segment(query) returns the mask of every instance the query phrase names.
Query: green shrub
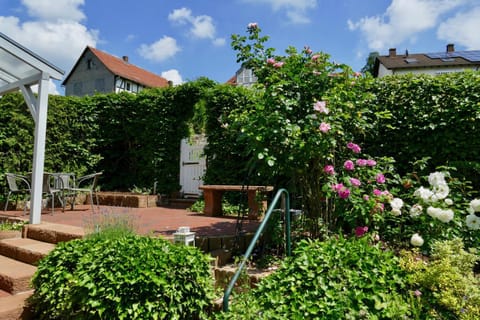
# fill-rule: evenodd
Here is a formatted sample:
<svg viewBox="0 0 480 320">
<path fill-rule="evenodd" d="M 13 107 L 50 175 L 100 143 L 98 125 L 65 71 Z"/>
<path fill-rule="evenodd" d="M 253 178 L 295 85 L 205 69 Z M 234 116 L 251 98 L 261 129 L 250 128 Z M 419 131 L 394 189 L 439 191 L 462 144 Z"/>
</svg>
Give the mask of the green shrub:
<svg viewBox="0 0 480 320">
<path fill-rule="evenodd" d="M 205 319 L 212 300 L 213 286 L 208 258 L 197 249 L 193 247 L 174 245 L 163 239 L 130 235 L 111 239 L 96 237 L 85 240 L 76 240 L 60 244 L 39 264 L 38 269 L 32 281 L 35 292 L 30 300 L 35 314 L 35 319 Z"/>
<path fill-rule="evenodd" d="M 480 319 L 480 279 L 474 275 L 474 265 L 480 259 L 478 255 L 464 250 L 462 240 L 458 238 L 451 240 L 434 242 L 432 246 L 432 255 L 427 259 L 421 259 L 418 251 L 403 253 L 402 260 L 402 265 L 410 274 L 408 280 L 417 297 L 418 311 L 425 316 L 421 319 L 462 319 L 467 320 Z"/>
<path fill-rule="evenodd" d="M 379 245 L 370 244 L 367 237 L 348 240 L 341 237 L 330 239 L 324 242 L 303 240 L 296 250 L 293 258 L 284 262 L 278 271 L 261 281 L 258 287 L 245 296 L 235 296 L 230 313 L 222 314 L 218 318 L 229 319 L 400 319 L 410 314 L 409 306 L 402 294 L 406 292 L 404 272 L 400 267 L 398 258 L 391 252 L 382 250 Z"/>
</svg>

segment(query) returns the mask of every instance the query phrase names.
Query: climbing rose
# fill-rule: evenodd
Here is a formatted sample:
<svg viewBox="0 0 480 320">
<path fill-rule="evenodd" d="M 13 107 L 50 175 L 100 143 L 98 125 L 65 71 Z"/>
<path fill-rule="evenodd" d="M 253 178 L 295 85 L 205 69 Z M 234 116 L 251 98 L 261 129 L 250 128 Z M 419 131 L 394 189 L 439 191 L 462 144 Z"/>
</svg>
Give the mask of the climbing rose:
<svg viewBox="0 0 480 320">
<path fill-rule="evenodd" d="M 284 64 L 284 62 L 282 61 L 278 62 L 276 62 L 272 65 L 276 68 L 281 68 Z"/>
<path fill-rule="evenodd" d="M 368 227 L 366 226 L 362 226 L 364 227 L 356 227 L 355 231 L 355 235 L 358 237 L 359 237 L 363 236 L 367 231 L 368 233 Z"/>
<path fill-rule="evenodd" d="M 268 58 L 267 60 L 267 64 L 269 64 L 274 65 L 276 62 L 274 58 Z"/>
<path fill-rule="evenodd" d="M 334 175 L 335 173 L 333 165 L 326 165 L 324 168 L 324 172 L 329 175 Z"/>
<path fill-rule="evenodd" d="M 421 215 L 423 211 L 423 210 L 422 206 L 418 204 L 415 204 L 411 207 L 410 211 L 410 215 L 411 217 L 415 217 Z"/>
<path fill-rule="evenodd" d="M 371 167 L 375 166 L 376 165 L 376 161 L 371 159 L 367 160 L 366 159 L 366 164 Z"/>
<path fill-rule="evenodd" d="M 344 188 L 344 185 L 341 183 L 336 184 L 332 185 L 332 189 L 335 191 L 338 191 Z"/>
<path fill-rule="evenodd" d="M 258 25 L 257 23 L 249 23 L 247 27 L 249 28 L 247 29 L 255 29 L 259 26 Z"/>
<path fill-rule="evenodd" d="M 328 123 L 322 122 L 320 125 L 319 130 L 324 133 L 327 133 L 331 128 L 329 124 Z"/>
<path fill-rule="evenodd" d="M 368 164 L 368 160 L 364 159 L 357 159 L 356 162 L 357 165 L 360 166 L 366 166 Z"/>
<path fill-rule="evenodd" d="M 384 182 L 386 181 L 384 175 L 382 173 L 378 173 L 380 174 L 377 174 L 376 178 L 376 182 L 380 184 L 386 183 Z"/>
<path fill-rule="evenodd" d="M 345 160 L 344 167 L 345 169 L 349 171 L 353 171 L 354 169 L 354 164 L 351 160 L 347 160 L 346 162 Z"/>
<path fill-rule="evenodd" d="M 339 197 L 343 199 L 347 199 L 350 195 L 350 190 L 348 188 L 344 188 L 338 191 L 338 193 Z"/>
<path fill-rule="evenodd" d="M 410 242 L 413 246 L 417 246 L 419 247 L 423 245 L 424 243 L 424 241 L 422 237 L 417 233 L 416 233 L 412 235 Z"/>
<path fill-rule="evenodd" d="M 480 199 L 473 199 L 475 200 L 471 200 L 469 206 L 469 210 L 471 213 L 476 212 L 480 212 Z"/>
<path fill-rule="evenodd" d="M 474 214 L 469 214 L 466 218 L 466 224 L 469 229 L 476 230 L 480 229 L 480 217 L 479 217 Z"/>
<path fill-rule="evenodd" d="M 357 187 L 361 185 L 361 183 L 359 179 L 354 178 L 350 178 L 350 182 L 353 186 Z"/>
<path fill-rule="evenodd" d="M 357 144 L 350 142 L 347 144 L 347 148 L 348 148 L 354 152 L 355 153 L 360 153 L 361 151 L 361 149 Z"/>
<path fill-rule="evenodd" d="M 314 110 L 319 112 L 322 113 L 327 114 L 329 113 L 329 109 L 326 106 L 326 101 L 317 101 L 314 105 Z"/>
</svg>

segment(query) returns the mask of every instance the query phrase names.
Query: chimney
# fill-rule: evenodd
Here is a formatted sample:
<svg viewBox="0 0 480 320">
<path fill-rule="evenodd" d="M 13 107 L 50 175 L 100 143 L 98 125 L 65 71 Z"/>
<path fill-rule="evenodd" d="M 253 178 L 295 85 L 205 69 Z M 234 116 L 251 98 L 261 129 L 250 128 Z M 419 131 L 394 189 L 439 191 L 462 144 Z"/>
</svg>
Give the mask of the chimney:
<svg viewBox="0 0 480 320">
<path fill-rule="evenodd" d="M 396 55 L 396 48 L 390 48 L 389 51 L 389 57 L 395 57 Z"/>
<path fill-rule="evenodd" d="M 127 63 L 129 62 L 129 60 L 128 56 L 122 56 L 122 60 Z"/>
<path fill-rule="evenodd" d="M 454 46 L 454 44 L 447 44 L 446 48 L 446 52 L 448 53 L 453 52 L 455 51 Z"/>
</svg>

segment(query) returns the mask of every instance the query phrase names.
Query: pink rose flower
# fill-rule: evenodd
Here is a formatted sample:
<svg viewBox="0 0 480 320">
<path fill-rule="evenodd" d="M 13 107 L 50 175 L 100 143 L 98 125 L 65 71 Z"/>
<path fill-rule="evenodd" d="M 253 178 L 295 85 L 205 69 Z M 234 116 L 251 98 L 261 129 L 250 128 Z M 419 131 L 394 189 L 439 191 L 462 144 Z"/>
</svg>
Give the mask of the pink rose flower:
<svg viewBox="0 0 480 320">
<path fill-rule="evenodd" d="M 317 59 L 321 56 L 317 54 L 318 55 L 313 55 L 311 59 L 314 61 L 319 60 Z"/>
<path fill-rule="evenodd" d="M 368 232 L 368 227 L 366 226 L 362 226 L 364 227 L 356 227 L 355 230 L 355 234 L 357 237 L 361 237 L 362 236 L 367 232 Z"/>
<path fill-rule="evenodd" d="M 322 113 L 328 114 L 329 112 L 328 108 L 326 106 L 326 101 L 317 101 L 314 105 L 314 110 L 319 112 Z"/>
<path fill-rule="evenodd" d="M 333 190 L 338 192 L 340 190 L 344 188 L 344 185 L 341 183 L 336 184 L 332 185 L 332 188 Z"/>
<path fill-rule="evenodd" d="M 361 185 L 361 183 L 359 179 L 354 178 L 350 178 L 350 182 L 353 186 L 357 187 Z"/>
<path fill-rule="evenodd" d="M 327 133 L 331 128 L 329 124 L 324 122 L 322 122 L 319 127 L 319 130 L 324 133 Z"/>
<path fill-rule="evenodd" d="M 258 27 L 258 24 L 256 23 L 249 23 L 247 27 L 249 28 L 247 29 L 254 29 Z"/>
<path fill-rule="evenodd" d="M 374 195 L 377 196 L 381 196 L 382 195 L 382 191 L 378 189 L 374 189 L 373 192 Z"/>
<path fill-rule="evenodd" d="M 350 142 L 347 144 L 347 148 L 348 148 L 354 152 L 355 153 L 359 153 L 361 152 L 361 148 L 356 144 L 352 142 Z"/>
<path fill-rule="evenodd" d="M 268 58 L 267 60 L 267 64 L 269 64 L 274 65 L 276 62 L 274 58 Z"/>
<path fill-rule="evenodd" d="M 347 160 L 346 162 L 345 160 L 344 167 L 345 169 L 349 171 L 353 171 L 354 169 L 354 165 L 353 161 L 349 160 Z"/>
<path fill-rule="evenodd" d="M 356 162 L 357 165 L 360 166 L 366 166 L 368 162 L 366 159 L 357 159 Z"/>
<path fill-rule="evenodd" d="M 380 173 L 378 174 L 377 174 L 376 178 L 376 182 L 380 184 L 382 184 L 386 182 L 385 176 L 381 173 Z"/>
<path fill-rule="evenodd" d="M 367 201 L 371 198 L 367 195 L 364 195 L 363 198 L 366 202 Z"/>
<path fill-rule="evenodd" d="M 334 175 L 335 173 L 334 166 L 332 165 L 326 165 L 324 168 L 324 172 L 329 175 Z"/>
<path fill-rule="evenodd" d="M 347 188 L 342 188 L 342 189 L 338 191 L 338 193 L 339 197 L 343 199 L 347 199 L 350 195 L 350 190 Z"/>
<path fill-rule="evenodd" d="M 371 167 L 375 166 L 377 164 L 375 160 L 371 159 L 367 159 L 369 160 L 366 160 L 366 164 Z"/>
<path fill-rule="evenodd" d="M 276 68 L 281 68 L 284 64 L 284 62 L 282 61 L 280 61 L 275 63 L 272 65 Z"/>
</svg>

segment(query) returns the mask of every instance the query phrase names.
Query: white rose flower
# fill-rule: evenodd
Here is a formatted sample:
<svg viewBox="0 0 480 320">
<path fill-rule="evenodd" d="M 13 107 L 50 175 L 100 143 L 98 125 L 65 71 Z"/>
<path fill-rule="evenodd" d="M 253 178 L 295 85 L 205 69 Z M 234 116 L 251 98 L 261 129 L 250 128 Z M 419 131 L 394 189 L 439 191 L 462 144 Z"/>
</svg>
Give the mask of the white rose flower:
<svg viewBox="0 0 480 320">
<path fill-rule="evenodd" d="M 480 212 L 480 199 L 475 199 L 470 202 L 470 208 L 475 212 Z"/>
<path fill-rule="evenodd" d="M 411 217 L 415 217 L 421 215 L 423 211 L 422 205 L 416 204 L 411 207 L 410 212 L 409 212 Z"/>
<path fill-rule="evenodd" d="M 466 217 L 466 224 L 469 229 L 475 230 L 479 230 L 480 228 L 480 217 L 479 217 L 474 214 L 471 214 Z"/>
<path fill-rule="evenodd" d="M 426 202 L 429 202 L 432 196 L 433 196 L 433 192 L 429 189 L 423 187 L 420 187 L 414 192 L 414 196 L 421 199 Z"/>
<path fill-rule="evenodd" d="M 413 234 L 410 240 L 410 242 L 413 246 L 417 246 L 419 247 L 423 245 L 424 243 L 424 241 L 422 237 L 417 233 Z"/>
<path fill-rule="evenodd" d="M 437 218 L 440 213 L 441 209 L 439 208 L 437 208 L 430 206 L 427 209 L 427 214 L 434 218 Z"/>
<path fill-rule="evenodd" d="M 393 198 L 390 202 L 390 204 L 393 210 L 394 209 L 401 209 L 403 207 L 403 203 L 404 204 L 402 199 L 398 198 Z"/>
<path fill-rule="evenodd" d="M 391 213 L 395 216 L 400 216 L 401 214 L 401 209 L 396 208 L 392 208 Z"/>
<path fill-rule="evenodd" d="M 449 209 L 445 209 L 447 210 L 440 210 L 438 215 L 435 217 L 439 220 L 445 223 L 447 223 L 451 221 L 454 217 L 454 213 L 453 210 Z"/>
<path fill-rule="evenodd" d="M 440 172 L 434 172 L 429 175 L 428 180 L 431 186 L 435 186 L 434 187 L 442 184 L 446 184 L 445 177 L 444 173 Z"/>
<path fill-rule="evenodd" d="M 449 188 L 447 184 L 440 184 L 436 186 L 435 186 L 433 191 L 435 195 L 437 200 L 445 199 L 449 194 Z"/>
<path fill-rule="evenodd" d="M 449 205 L 449 206 L 453 204 L 453 200 L 449 198 L 447 198 L 444 200 L 445 204 Z"/>
</svg>

